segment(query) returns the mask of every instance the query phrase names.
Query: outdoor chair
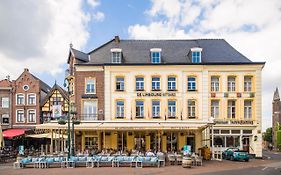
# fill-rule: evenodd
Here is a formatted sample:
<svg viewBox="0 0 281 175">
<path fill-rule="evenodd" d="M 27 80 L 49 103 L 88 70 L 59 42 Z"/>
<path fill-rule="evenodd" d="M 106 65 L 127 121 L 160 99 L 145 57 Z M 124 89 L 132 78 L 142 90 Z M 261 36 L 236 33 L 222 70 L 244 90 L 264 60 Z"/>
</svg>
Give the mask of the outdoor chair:
<svg viewBox="0 0 281 175">
<path fill-rule="evenodd" d="M 113 163 L 114 156 L 102 156 L 99 160 L 98 162 L 97 160 L 97 167 L 104 166 L 114 166 Z"/>
<path fill-rule="evenodd" d="M 176 159 L 177 165 L 181 165 L 182 163 L 183 156 L 181 154 L 177 154 L 176 157 Z"/>
<path fill-rule="evenodd" d="M 47 167 L 49 168 L 54 167 L 61 167 L 62 162 L 66 160 L 66 157 L 50 157 L 46 159 L 47 163 Z"/>
<path fill-rule="evenodd" d="M 165 158 L 166 158 L 164 154 L 158 154 L 157 158 L 158 156 L 158 168 L 159 166 L 160 168 L 161 164 L 163 165 L 161 166 L 165 166 Z"/>
<path fill-rule="evenodd" d="M 173 165 L 174 165 L 176 161 L 176 156 L 173 154 L 168 154 L 168 160 L 172 166 Z"/>
<path fill-rule="evenodd" d="M 142 166 L 155 166 L 156 167 L 157 166 L 158 168 L 158 158 L 155 156 L 151 157 L 151 156 L 146 157 L 148 156 L 144 157 L 144 159 L 142 163 Z"/>
<path fill-rule="evenodd" d="M 118 167 L 123 165 L 132 167 L 133 162 L 132 164 L 132 162 L 135 160 L 135 156 L 118 156 L 117 158 L 116 156 L 117 165 Z"/>
<path fill-rule="evenodd" d="M 202 166 L 202 157 L 200 156 L 196 156 L 195 158 L 196 166 Z"/>
<path fill-rule="evenodd" d="M 95 167 L 95 164 L 97 164 L 97 156 L 92 156 L 94 157 L 87 157 L 86 166 L 87 168 L 91 168 Z"/>
<path fill-rule="evenodd" d="M 87 160 L 87 156 L 79 156 L 77 161 L 75 162 L 75 166 L 80 167 L 86 167 Z"/>
</svg>

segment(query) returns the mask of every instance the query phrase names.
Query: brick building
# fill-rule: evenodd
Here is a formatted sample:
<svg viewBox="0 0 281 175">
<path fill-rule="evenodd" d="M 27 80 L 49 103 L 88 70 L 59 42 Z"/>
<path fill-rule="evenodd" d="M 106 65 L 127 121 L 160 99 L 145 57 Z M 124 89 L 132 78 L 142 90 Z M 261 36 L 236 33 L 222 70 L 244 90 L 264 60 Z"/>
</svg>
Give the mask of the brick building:
<svg viewBox="0 0 281 175">
<path fill-rule="evenodd" d="M 31 74 L 28 69 L 25 68 L 23 73 L 15 80 L 13 82 L 13 116 L 14 118 L 12 122 L 13 128 L 26 128 L 30 129 L 35 127 L 36 124 L 38 124 L 42 123 L 41 110 L 41 104 L 47 95 L 51 88 L 45 83 L 38 78 Z"/>
<path fill-rule="evenodd" d="M 0 124 L 2 125 L 2 129 L 4 129 L 11 128 L 12 118 L 12 104 L 13 100 L 12 95 L 12 83 L 9 79 L 5 79 L 0 81 Z"/>
</svg>

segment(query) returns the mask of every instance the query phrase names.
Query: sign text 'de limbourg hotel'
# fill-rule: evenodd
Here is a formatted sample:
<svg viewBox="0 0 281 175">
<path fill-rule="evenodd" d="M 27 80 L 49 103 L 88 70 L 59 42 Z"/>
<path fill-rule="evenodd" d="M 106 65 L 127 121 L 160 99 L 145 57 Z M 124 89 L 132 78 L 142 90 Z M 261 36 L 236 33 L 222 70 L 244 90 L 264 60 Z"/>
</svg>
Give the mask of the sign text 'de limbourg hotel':
<svg viewBox="0 0 281 175">
<path fill-rule="evenodd" d="M 121 40 L 118 36 L 86 54 L 71 47 L 68 59 L 69 68 L 67 72 L 71 91 L 70 101 L 75 103 L 77 110 L 77 118 L 81 120 L 81 124 L 76 126 L 75 133 L 76 149 L 81 151 L 86 148 L 100 150 L 104 149 L 127 150 L 137 149 L 142 151 L 149 150 L 168 152 L 182 150 L 185 145 L 190 145 L 193 152 L 198 152 L 198 148 L 205 146 L 220 145 L 224 148 L 229 147 L 238 147 L 258 156 L 262 157 L 261 131 L 261 73 L 265 62 L 253 62 L 233 48 L 229 43 L 222 39 L 167 40 Z M 227 123 L 215 123 L 212 135 L 209 128 L 213 124 L 211 117 L 217 120 L 227 121 Z M 51 129 L 53 125 L 46 123 L 37 127 L 43 129 Z"/>
</svg>

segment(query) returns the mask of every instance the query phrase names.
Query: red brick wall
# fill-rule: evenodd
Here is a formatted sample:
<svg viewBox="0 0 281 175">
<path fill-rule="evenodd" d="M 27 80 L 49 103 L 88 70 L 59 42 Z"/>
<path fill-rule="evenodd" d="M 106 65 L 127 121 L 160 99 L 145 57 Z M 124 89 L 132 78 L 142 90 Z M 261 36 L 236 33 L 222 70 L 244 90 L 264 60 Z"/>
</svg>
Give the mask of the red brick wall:
<svg viewBox="0 0 281 175">
<path fill-rule="evenodd" d="M 19 125 L 26 125 L 26 126 L 38 124 L 40 123 L 40 85 L 39 80 L 37 80 L 31 75 L 27 69 L 25 69 L 25 71 L 21 74 L 19 78 L 13 82 L 14 95 L 13 96 L 13 127 L 15 128 Z M 27 120 L 28 115 L 27 111 L 30 109 L 35 109 L 36 111 L 36 123 L 28 123 Z M 19 109 L 24 109 L 25 122 L 21 123 L 17 123 L 16 120 L 16 110 Z M 25 98 L 25 105 L 16 105 L 16 94 L 17 94 L 20 93 L 24 94 Z M 33 93 L 36 94 L 36 104 L 34 105 L 29 105 L 27 104 L 28 100 L 27 96 L 29 93 Z M 30 87 L 29 88 L 26 92 L 23 88 L 24 85 L 28 85 Z"/>
<path fill-rule="evenodd" d="M 84 93 L 85 95 L 85 79 L 89 77 L 97 79 L 96 80 L 96 94 L 98 102 L 98 111 L 102 110 L 104 114 L 104 72 L 102 71 L 75 71 L 75 100 L 78 114 L 77 112 L 77 114 L 79 118 L 82 112 L 83 114 L 82 103 L 82 99 L 81 97 Z M 102 114 L 98 116 L 99 121 L 100 120 L 104 120 L 104 115 Z"/>
</svg>

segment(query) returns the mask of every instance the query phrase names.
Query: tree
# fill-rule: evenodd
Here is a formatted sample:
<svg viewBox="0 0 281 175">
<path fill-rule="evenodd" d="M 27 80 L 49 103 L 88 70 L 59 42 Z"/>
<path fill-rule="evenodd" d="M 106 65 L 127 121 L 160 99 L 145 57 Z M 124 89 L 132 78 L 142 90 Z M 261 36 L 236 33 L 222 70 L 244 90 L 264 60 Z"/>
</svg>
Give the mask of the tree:
<svg viewBox="0 0 281 175">
<path fill-rule="evenodd" d="M 268 142 L 272 143 L 272 128 L 268 128 L 267 127 L 266 132 L 263 133 L 263 140 L 267 141 Z"/>
</svg>

